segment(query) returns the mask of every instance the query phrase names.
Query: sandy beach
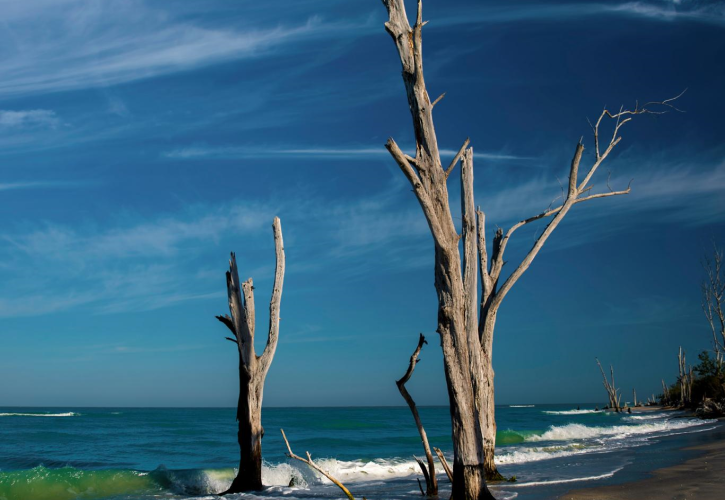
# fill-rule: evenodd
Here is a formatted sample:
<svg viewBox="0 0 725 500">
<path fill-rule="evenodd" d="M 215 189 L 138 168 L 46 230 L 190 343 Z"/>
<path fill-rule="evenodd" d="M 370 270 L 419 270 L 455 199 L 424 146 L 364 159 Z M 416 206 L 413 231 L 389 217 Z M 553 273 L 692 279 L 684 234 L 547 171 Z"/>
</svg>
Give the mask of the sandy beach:
<svg viewBox="0 0 725 500">
<path fill-rule="evenodd" d="M 651 477 L 638 481 L 602 487 L 573 490 L 560 497 L 560 500 L 660 500 L 672 499 L 683 500 L 718 500 L 724 498 L 725 492 L 725 439 L 719 438 L 708 444 L 687 448 L 689 450 L 696 450 L 703 453 L 702 455 L 673 466 L 655 470 Z"/>
</svg>

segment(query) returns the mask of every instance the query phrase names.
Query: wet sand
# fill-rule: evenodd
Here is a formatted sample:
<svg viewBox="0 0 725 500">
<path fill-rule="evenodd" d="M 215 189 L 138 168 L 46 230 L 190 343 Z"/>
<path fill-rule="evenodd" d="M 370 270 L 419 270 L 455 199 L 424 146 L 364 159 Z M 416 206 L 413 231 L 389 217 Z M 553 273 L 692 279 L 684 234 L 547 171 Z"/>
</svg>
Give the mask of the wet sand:
<svg viewBox="0 0 725 500">
<path fill-rule="evenodd" d="M 700 456 L 671 467 L 655 470 L 649 478 L 638 481 L 603 487 L 573 490 L 560 497 L 560 500 L 704 500 L 722 500 L 725 496 L 725 437 L 704 445 L 688 448 L 690 450 L 697 450 L 704 453 Z"/>
</svg>

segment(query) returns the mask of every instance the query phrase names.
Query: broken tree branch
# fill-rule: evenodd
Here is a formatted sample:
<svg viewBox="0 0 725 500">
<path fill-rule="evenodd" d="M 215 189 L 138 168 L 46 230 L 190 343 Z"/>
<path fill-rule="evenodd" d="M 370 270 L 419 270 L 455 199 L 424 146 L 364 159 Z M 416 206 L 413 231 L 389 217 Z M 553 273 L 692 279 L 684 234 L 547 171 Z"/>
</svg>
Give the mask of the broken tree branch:
<svg viewBox="0 0 725 500">
<path fill-rule="evenodd" d="M 304 458 L 297 455 L 292 452 L 290 445 L 284 432 L 284 430 L 280 429 L 288 451 L 286 455 L 290 458 L 303 462 L 313 469 L 321 474 L 342 490 L 348 498 L 350 500 L 355 500 L 355 499 L 348 489 L 339 481 L 326 471 L 314 463 L 309 452 L 306 451 L 307 459 Z"/>
<path fill-rule="evenodd" d="M 436 453 L 443 467 L 450 482 L 453 483 L 453 474 L 449 466 L 445 457 L 442 452 L 439 448 L 433 448 Z"/>
<path fill-rule="evenodd" d="M 405 386 L 412 375 L 416 365 L 419 360 L 419 355 L 422 349 L 423 345 L 427 343 L 422 332 L 419 337 L 418 345 L 410 358 L 409 364 L 405 374 L 402 378 L 396 381 L 397 388 L 408 405 L 414 418 L 421 439 L 428 464 L 428 469 L 422 461 L 416 458 L 425 478 L 426 484 L 426 493 L 429 497 L 437 495 L 438 489 L 434 463 L 426 432 L 424 428 L 416 405 Z"/>
</svg>

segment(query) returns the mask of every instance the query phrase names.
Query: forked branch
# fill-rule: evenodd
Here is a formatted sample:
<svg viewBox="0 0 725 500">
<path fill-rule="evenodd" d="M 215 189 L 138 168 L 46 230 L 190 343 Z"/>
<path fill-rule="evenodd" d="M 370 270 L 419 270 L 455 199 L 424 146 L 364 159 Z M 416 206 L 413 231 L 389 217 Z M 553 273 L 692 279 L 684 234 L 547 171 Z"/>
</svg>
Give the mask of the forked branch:
<svg viewBox="0 0 725 500">
<path fill-rule="evenodd" d="M 503 264 L 505 249 L 513 233 L 522 226 L 544 218 L 552 217 L 550 222 L 521 262 L 504 283 L 491 304 L 493 308 L 497 307 L 514 284 L 528 268 L 548 238 L 571 208 L 576 204 L 594 199 L 630 194 L 630 185 L 626 189 L 612 190 L 607 182 L 608 191 L 586 195 L 593 189 L 589 183 L 603 162 L 621 140 L 620 131 L 623 125 L 631 121 L 634 116 L 644 114 L 663 114 L 670 110 L 681 111 L 672 103 L 683 95 L 684 91 L 677 96 L 663 101 L 651 101 L 642 106 L 636 104 L 634 109 L 626 111 L 623 107 L 615 114 L 605 108 L 592 128 L 595 147 L 595 161 L 585 172 L 583 180 L 579 181 L 580 167 L 584 147 L 581 140 L 577 145 L 569 170 L 568 187 L 563 204 L 555 208 L 548 208 L 540 213 L 514 224 L 501 240 L 500 249 L 492 266 L 491 277 L 494 281 L 498 280 Z M 603 152 L 600 149 L 601 124 L 604 118 L 615 120 L 612 136 Z"/>
<path fill-rule="evenodd" d="M 318 472 L 329 480 L 343 491 L 349 500 L 355 500 L 354 496 L 350 492 L 343 484 L 326 471 L 314 463 L 309 452 L 306 452 L 306 459 L 297 455 L 292 452 L 290 445 L 283 429 L 280 429 L 288 451 L 286 455 L 290 458 L 300 461 L 306 464 L 314 470 Z"/>
</svg>

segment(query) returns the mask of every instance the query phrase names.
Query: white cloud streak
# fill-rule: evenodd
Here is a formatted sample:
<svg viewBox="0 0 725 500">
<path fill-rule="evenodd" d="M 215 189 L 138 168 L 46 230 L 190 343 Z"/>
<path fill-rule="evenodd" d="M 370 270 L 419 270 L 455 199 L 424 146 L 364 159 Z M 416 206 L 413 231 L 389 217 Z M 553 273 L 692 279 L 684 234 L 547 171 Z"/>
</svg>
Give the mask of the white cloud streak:
<svg viewBox="0 0 725 500">
<path fill-rule="evenodd" d="M 0 7 L 7 22 L 0 26 L 0 97 L 111 86 L 235 60 L 261 58 L 303 50 L 302 42 L 342 38 L 349 40 L 381 33 L 382 13 L 377 17 L 359 13 L 359 17 L 327 22 L 315 14 L 320 8 L 310 4 L 308 15 L 287 24 L 247 25 L 242 27 L 230 23 L 211 26 L 200 12 L 183 16 L 161 5 L 137 0 L 108 0 L 101 2 L 78 0 L 20 2 L 0 0 Z M 429 24 L 431 28 L 457 25 L 538 21 L 560 22 L 579 18 L 605 15 L 641 17 L 657 21 L 689 21 L 725 26 L 725 9 L 721 3 L 689 5 L 634 2 L 611 4 L 582 2 L 561 4 L 490 5 L 469 9 L 465 15 L 442 17 Z"/>
<path fill-rule="evenodd" d="M 59 120 L 54 111 L 42 109 L 37 109 L 33 110 L 21 110 L 17 111 L 9 110 L 0 110 L 0 128 L 18 128 L 41 127 L 47 127 L 54 128 L 59 125 Z"/>
<path fill-rule="evenodd" d="M 262 283 L 272 275 L 269 262 L 270 236 L 265 230 L 274 215 L 282 216 L 285 227 L 285 238 L 290 255 L 289 273 L 314 273 L 333 268 L 337 277 L 354 278 L 376 272 L 397 272 L 431 265 L 430 237 L 427 225 L 404 180 L 395 176 L 385 188 L 359 197 L 330 200 L 312 190 L 304 190 L 305 196 L 277 194 L 276 199 L 263 202 L 239 200 L 228 203 L 201 206 L 131 223 L 122 222 L 70 227 L 50 223 L 28 230 L 26 222 L 13 233 L 0 234 L 0 277 L 6 285 L 0 296 L 0 316 L 23 316 L 83 308 L 99 314 L 158 309 L 186 302 L 212 299 L 224 301 L 217 272 L 209 272 L 209 265 L 232 248 L 245 251 L 245 270 Z M 725 161 L 703 161 L 696 164 L 666 162 L 655 158 L 617 158 L 617 168 L 629 174 L 611 179 L 611 186 L 627 185 L 631 172 L 635 179 L 631 195 L 579 204 L 567 218 L 567 238 L 554 236 L 546 248 L 550 250 L 594 241 L 638 227 L 677 221 L 684 225 L 694 226 L 725 221 Z M 561 190 L 554 176 L 539 172 L 535 178 L 512 187 L 503 170 L 499 174 L 479 179 L 478 199 L 487 216 L 490 231 L 543 211 Z M 545 220 L 518 233 L 511 245 L 512 256 L 527 248 L 535 232 L 546 224 Z M 594 180 L 596 191 L 607 190 L 602 178 Z M 455 191 L 450 199 L 455 217 L 458 205 Z"/>
<path fill-rule="evenodd" d="M 110 86 L 234 60 L 269 56 L 274 49 L 318 37 L 344 33 L 347 26 L 337 23 L 324 23 L 314 16 L 290 26 L 278 25 L 263 27 L 208 27 L 187 19 L 176 19 L 172 11 L 164 11 L 145 2 L 110 0 L 99 2 L 76 0 L 60 4 L 32 2 L 13 6 L 14 24 L 0 25 L 0 71 L 5 76 L 0 83 L 0 96 L 10 96 L 41 92 L 51 92 Z"/>
<path fill-rule="evenodd" d="M 381 143 L 381 146 L 338 148 L 315 147 L 307 148 L 271 146 L 267 148 L 261 147 L 247 147 L 225 146 L 220 147 L 194 146 L 175 149 L 162 153 L 165 158 L 177 160 L 214 159 L 224 160 L 252 158 L 271 158 L 288 157 L 326 159 L 351 159 L 366 160 L 378 158 L 389 158 L 390 154 Z M 534 160 L 535 158 L 519 156 L 505 153 L 475 152 L 476 157 L 490 160 L 507 161 L 525 161 Z M 441 156 L 452 158 L 458 151 L 446 149 L 440 149 Z M 409 154 L 414 155 L 412 148 L 407 148 Z"/>
</svg>

